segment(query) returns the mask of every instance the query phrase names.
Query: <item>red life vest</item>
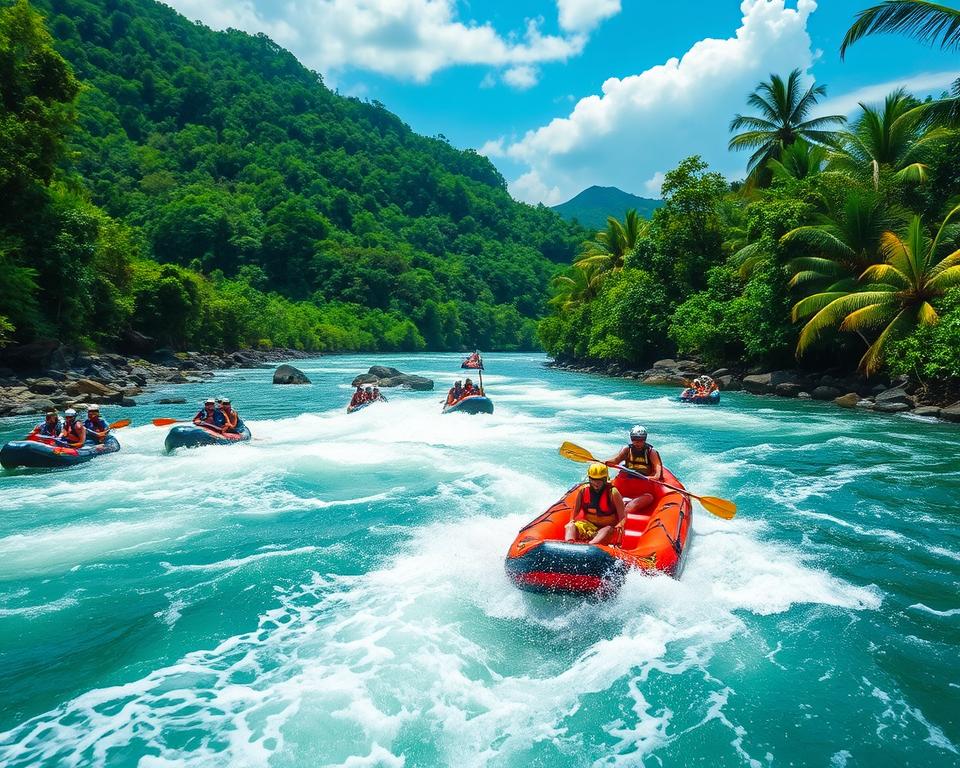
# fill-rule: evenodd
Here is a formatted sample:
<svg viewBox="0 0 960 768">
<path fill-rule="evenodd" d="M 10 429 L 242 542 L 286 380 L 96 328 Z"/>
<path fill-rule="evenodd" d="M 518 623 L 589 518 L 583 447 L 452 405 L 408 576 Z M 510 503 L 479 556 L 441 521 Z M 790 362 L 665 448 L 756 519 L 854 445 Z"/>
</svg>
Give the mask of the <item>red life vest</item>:
<svg viewBox="0 0 960 768">
<path fill-rule="evenodd" d="M 579 495 L 581 517 L 599 527 L 614 524 L 618 521 L 618 515 L 613 502 L 612 493 L 612 486 L 607 482 L 599 492 L 594 491 L 588 483 L 582 486 Z"/>
</svg>

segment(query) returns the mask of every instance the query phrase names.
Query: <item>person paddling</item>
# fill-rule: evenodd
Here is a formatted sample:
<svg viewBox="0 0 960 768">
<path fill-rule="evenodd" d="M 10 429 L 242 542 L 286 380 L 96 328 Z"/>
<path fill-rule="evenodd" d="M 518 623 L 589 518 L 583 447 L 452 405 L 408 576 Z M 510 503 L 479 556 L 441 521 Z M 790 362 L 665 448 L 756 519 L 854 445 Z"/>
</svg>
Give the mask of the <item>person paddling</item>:
<svg viewBox="0 0 960 768">
<path fill-rule="evenodd" d="M 216 404 L 214 398 L 209 398 L 205 401 L 203 406 L 194 417 L 193 421 L 194 425 L 210 428 L 221 432 L 224 422 L 223 413 L 215 408 Z"/>
<path fill-rule="evenodd" d="M 65 420 L 59 438 L 75 449 L 83 446 L 86 438 L 86 432 L 85 427 L 76 420 L 77 412 L 73 408 L 69 408 L 64 412 Z"/>
<path fill-rule="evenodd" d="M 110 427 L 100 416 L 99 406 L 95 405 L 90 405 L 87 409 L 87 416 L 83 425 L 86 431 L 86 440 L 89 442 L 104 443 L 106 438 L 110 431 Z"/>
<path fill-rule="evenodd" d="M 640 425 L 634 425 L 629 432 L 630 443 L 617 454 L 605 463 L 612 466 L 617 465 L 657 481 L 662 480 L 662 465 L 660 457 L 655 448 L 647 442 L 648 434 L 646 428 Z M 653 499 L 653 493 L 639 493 L 634 495 L 632 504 L 638 508 L 647 506 Z"/>
<path fill-rule="evenodd" d="M 220 411 L 223 418 L 223 432 L 236 433 L 240 432 L 242 428 L 242 424 L 238 412 L 232 408 L 231 401 L 229 398 L 221 398 L 221 407 Z"/>
<path fill-rule="evenodd" d="M 606 465 L 598 462 L 590 465 L 588 472 L 588 482 L 582 485 L 574 503 L 570 520 L 565 527 L 565 538 L 566 542 L 585 541 L 591 544 L 603 544 L 613 539 L 615 535 L 621 539 L 626 519 L 626 515 L 623 498 L 617 489 L 608 482 L 609 472 Z"/>
<path fill-rule="evenodd" d="M 56 410 L 46 411 L 44 421 L 35 426 L 27 438 L 42 438 L 46 442 L 50 442 L 58 438 L 63 428 L 63 425 L 58 416 Z"/>
</svg>

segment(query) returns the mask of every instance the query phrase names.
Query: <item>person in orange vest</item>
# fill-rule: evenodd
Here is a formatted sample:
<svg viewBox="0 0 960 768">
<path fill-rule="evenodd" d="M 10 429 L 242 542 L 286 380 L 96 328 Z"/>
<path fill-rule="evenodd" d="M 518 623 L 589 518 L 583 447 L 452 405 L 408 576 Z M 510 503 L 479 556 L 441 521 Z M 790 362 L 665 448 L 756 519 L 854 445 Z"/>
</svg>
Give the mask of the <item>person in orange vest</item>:
<svg viewBox="0 0 960 768">
<path fill-rule="evenodd" d="M 69 446 L 73 448 L 79 448 L 83 446 L 86 438 L 86 432 L 85 427 L 76 421 L 77 412 L 72 408 L 68 408 L 64 413 L 65 419 L 61 433 L 59 436 L 61 440 L 66 441 Z"/>
<path fill-rule="evenodd" d="M 87 412 L 87 417 L 83 425 L 86 431 L 86 439 L 91 442 L 96 443 L 104 443 L 106 438 L 110 431 L 110 427 L 100 416 L 99 405 L 88 405 Z"/>
<path fill-rule="evenodd" d="M 570 520 L 565 527 L 565 538 L 566 542 L 585 541 L 591 544 L 603 544 L 622 537 L 626 516 L 623 499 L 618 490 L 609 483 L 609 472 L 606 465 L 598 462 L 590 465 L 588 469 L 588 482 L 581 487 L 575 501 Z"/>
</svg>

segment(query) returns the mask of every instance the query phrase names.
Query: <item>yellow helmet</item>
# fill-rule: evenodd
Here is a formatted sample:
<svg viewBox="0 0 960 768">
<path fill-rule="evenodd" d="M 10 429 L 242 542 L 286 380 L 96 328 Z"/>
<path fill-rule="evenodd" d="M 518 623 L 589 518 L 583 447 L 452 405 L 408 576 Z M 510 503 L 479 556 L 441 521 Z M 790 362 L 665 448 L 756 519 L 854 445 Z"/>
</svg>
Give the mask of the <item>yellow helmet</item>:
<svg viewBox="0 0 960 768">
<path fill-rule="evenodd" d="M 606 479 L 610 476 L 606 465 L 602 463 L 594 463 L 590 465 L 587 473 L 589 478 L 594 479 Z"/>
</svg>

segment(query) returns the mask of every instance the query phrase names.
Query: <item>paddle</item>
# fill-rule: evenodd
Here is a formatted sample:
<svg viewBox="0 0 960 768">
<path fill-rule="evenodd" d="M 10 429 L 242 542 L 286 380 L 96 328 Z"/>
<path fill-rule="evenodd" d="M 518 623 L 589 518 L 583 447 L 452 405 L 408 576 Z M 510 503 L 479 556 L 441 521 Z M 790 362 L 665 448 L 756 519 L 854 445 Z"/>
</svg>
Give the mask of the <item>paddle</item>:
<svg viewBox="0 0 960 768">
<path fill-rule="evenodd" d="M 130 425 L 131 421 L 130 419 L 124 419 L 115 422 L 109 425 L 110 430 L 120 429 Z"/>
<path fill-rule="evenodd" d="M 172 424 L 181 423 L 185 423 L 187 421 L 173 418 L 156 418 L 152 420 L 152 424 L 157 427 L 166 426 Z"/>
<path fill-rule="evenodd" d="M 699 496 L 683 489 L 678 488 L 617 465 L 601 462 L 585 449 L 570 442 L 564 442 L 559 450 L 560 456 L 577 462 L 586 463 L 600 462 L 634 476 L 643 478 L 690 497 L 698 500 L 708 512 L 726 520 L 732 519 L 735 515 L 737 510 L 736 504 L 730 500 L 709 496 Z"/>
</svg>

